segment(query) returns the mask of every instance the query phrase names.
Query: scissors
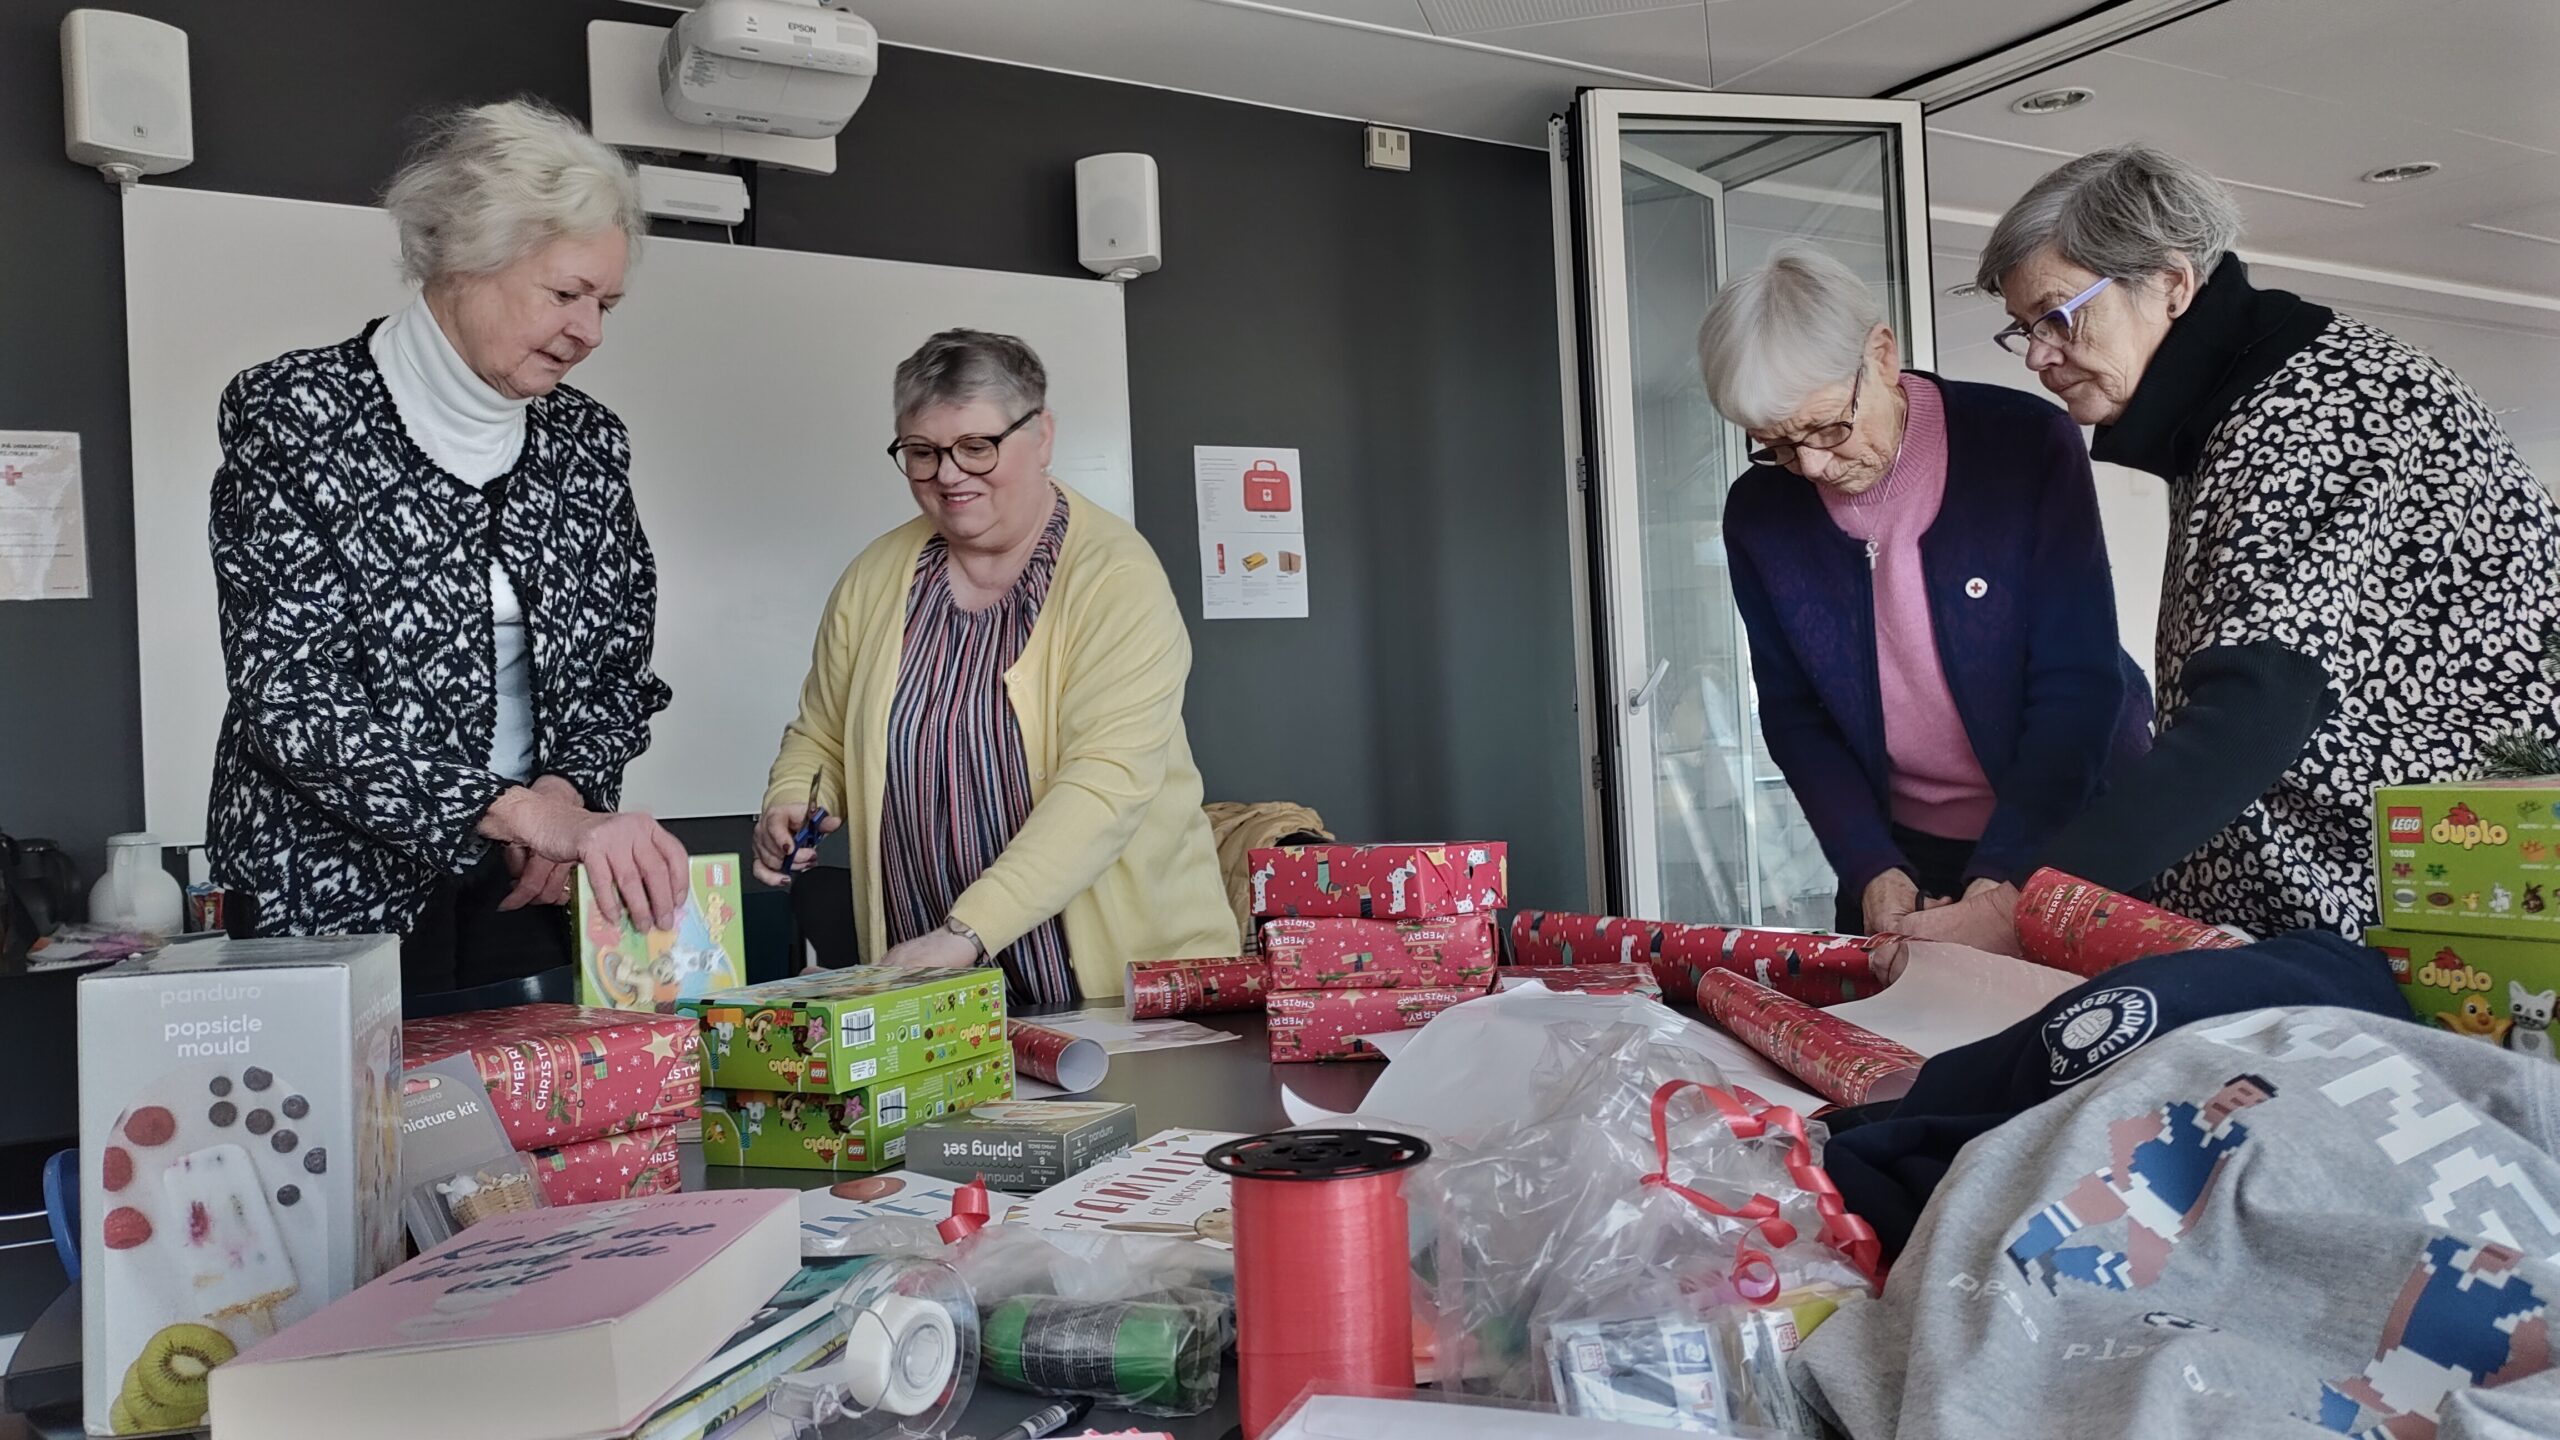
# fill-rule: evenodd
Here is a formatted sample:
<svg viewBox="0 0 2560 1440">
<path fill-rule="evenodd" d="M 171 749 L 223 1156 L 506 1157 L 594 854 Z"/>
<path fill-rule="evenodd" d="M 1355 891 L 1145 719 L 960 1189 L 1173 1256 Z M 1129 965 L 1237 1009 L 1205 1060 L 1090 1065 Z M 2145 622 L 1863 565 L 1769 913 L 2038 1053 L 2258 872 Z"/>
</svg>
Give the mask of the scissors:
<svg viewBox="0 0 2560 1440">
<path fill-rule="evenodd" d="M 820 827 L 828 817 L 828 812 L 818 802 L 823 776 L 822 771 L 813 776 L 805 808 L 805 818 L 793 837 L 783 870 L 786 885 L 796 873 L 796 859 L 801 850 L 814 848 L 820 836 Z"/>
</svg>

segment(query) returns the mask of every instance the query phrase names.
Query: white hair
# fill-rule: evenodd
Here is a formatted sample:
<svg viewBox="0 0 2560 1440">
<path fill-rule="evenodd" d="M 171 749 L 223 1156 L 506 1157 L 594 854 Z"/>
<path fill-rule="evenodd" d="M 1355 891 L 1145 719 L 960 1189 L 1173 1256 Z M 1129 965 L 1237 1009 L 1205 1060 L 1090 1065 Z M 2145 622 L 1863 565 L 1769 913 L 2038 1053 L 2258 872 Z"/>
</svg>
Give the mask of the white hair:
<svg viewBox="0 0 2560 1440">
<path fill-rule="evenodd" d="M 1983 291 L 1998 296 L 2003 278 L 2040 250 L 2050 248 L 2065 261 L 2117 282 L 2146 284 L 2185 257 L 2200 281 L 2208 279 L 2243 231 L 2242 211 L 2225 186 L 2203 170 L 2148 145 L 2131 144 L 2084 154 L 2041 177 L 1998 221 L 1978 261 L 1976 284 Z"/>
<path fill-rule="evenodd" d="M 445 278 L 491 274 L 552 240 L 618 229 L 628 238 L 635 259 L 647 225 L 630 163 L 565 113 L 536 100 L 521 99 L 444 112 L 429 119 L 426 134 L 388 186 L 383 202 L 398 230 L 403 274 L 423 287 Z"/>
<path fill-rule="evenodd" d="M 1789 243 L 1778 246 L 1764 266 L 1727 284 L 1715 298 L 1701 326 L 1698 343 L 1701 373 L 1711 402 L 1731 423 L 1746 429 L 1768 430 L 1783 424 L 1816 390 L 1852 379 L 1863 362 L 1870 337 L 1883 319 L 1883 307 L 1873 290 L 1841 261 L 1809 245 Z"/>
</svg>

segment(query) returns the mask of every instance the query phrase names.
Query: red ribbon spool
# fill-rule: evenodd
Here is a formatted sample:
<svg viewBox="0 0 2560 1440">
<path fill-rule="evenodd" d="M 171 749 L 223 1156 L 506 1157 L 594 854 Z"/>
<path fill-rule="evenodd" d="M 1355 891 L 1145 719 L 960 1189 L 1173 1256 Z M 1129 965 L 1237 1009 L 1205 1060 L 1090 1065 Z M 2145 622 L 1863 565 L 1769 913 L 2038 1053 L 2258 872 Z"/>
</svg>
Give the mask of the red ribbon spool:
<svg viewBox="0 0 2560 1440">
<path fill-rule="evenodd" d="M 1402 1171 L 1429 1157 L 1428 1144 L 1390 1131 L 1304 1130 L 1261 1135 L 1221 1145 L 1208 1153 L 1205 1163 L 1233 1178 L 1240 1405 L 1243 1440 L 1257 1440 L 1310 1385 L 1410 1388 L 1413 1382 L 1413 1332 L 1408 1230 Z"/>
</svg>

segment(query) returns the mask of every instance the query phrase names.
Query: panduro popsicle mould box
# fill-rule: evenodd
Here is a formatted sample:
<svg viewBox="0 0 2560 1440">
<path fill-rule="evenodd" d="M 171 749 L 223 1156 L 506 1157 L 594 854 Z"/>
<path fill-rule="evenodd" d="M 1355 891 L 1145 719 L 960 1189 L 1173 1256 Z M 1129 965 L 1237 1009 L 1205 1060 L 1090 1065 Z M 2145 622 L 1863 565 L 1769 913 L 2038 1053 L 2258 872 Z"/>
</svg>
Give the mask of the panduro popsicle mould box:
<svg viewBox="0 0 2560 1440">
<path fill-rule="evenodd" d="M 86 1425 L 94 1436 L 193 1429 L 204 1421 L 209 1370 L 400 1263 L 404 1240 L 398 1202 L 399 944 L 393 937 L 198 942 L 169 948 L 86 975 L 78 986 L 83 1327 Z"/>
<path fill-rule="evenodd" d="M 896 1167 L 906 1157 L 908 1128 L 932 1119 L 965 1112 L 982 1103 L 1011 1098 L 1014 1081 L 1011 1047 L 1000 1044 L 992 1055 L 918 1074 L 876 1082 L 835 1096 L 793 1092 L 705 1092 L 703 1107 L 703 1157 L 708 1164 L 863 1172 Z"/>
<path fill-rule="evenodd" d="M 1003 974 L 997 969 L 896 968 L 870 966 L 805 975 L 680 1002 L 677 1011 L 696 1018 L 703 1030 L 705 1085 L 723 1089 L 840 1094 L 879 1080 L 912 1075 L 1010 1050 L 1006 1036 Z"/>
</svg>

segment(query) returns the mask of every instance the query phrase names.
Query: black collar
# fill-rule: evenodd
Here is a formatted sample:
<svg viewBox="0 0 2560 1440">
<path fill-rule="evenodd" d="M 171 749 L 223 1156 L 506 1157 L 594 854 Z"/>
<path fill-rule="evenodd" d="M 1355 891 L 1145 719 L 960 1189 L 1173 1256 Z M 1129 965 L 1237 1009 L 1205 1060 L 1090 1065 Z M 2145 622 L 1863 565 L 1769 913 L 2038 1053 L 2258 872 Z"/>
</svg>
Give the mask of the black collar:
<svg viewBox="0 0 2560 1440">
<path fill-rule="evenodd" d="M 2329 324 L 2334 312 L 2289 292 L 2257 289 L 2250 283 L 2245 262 L 2227 253 L 2184 314 L 2177 318 L 2144 372 L 2120 420 L 2095 429 L 2091 458 L 2140 469 L 2174 481 L 2192 472 L 2208 435 L 2246 394 L 2307 345 Z"/>
</svg>

